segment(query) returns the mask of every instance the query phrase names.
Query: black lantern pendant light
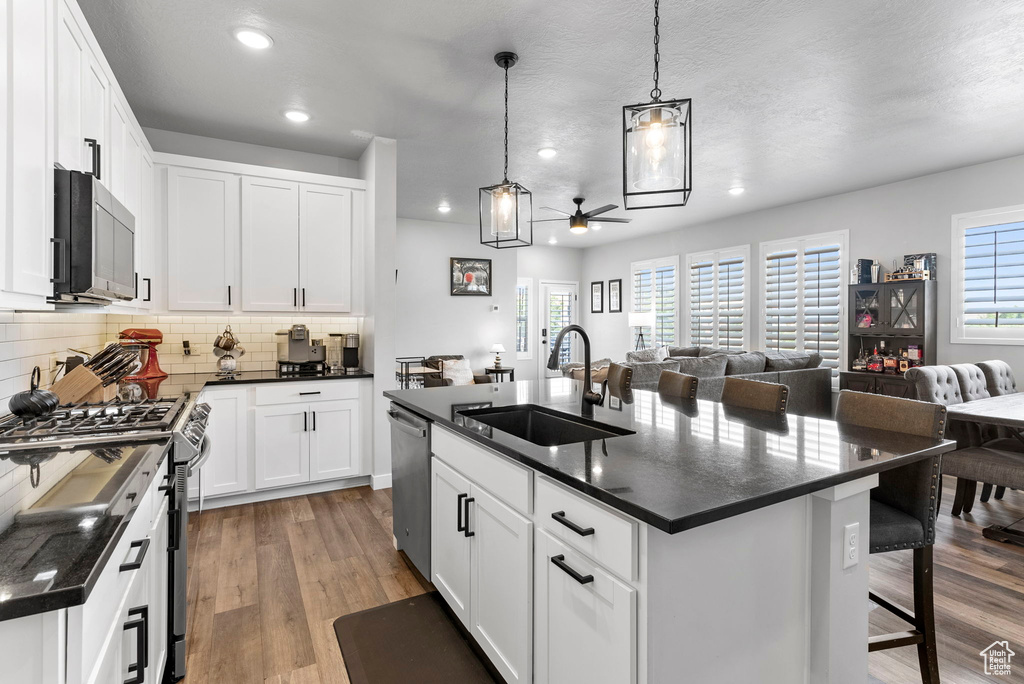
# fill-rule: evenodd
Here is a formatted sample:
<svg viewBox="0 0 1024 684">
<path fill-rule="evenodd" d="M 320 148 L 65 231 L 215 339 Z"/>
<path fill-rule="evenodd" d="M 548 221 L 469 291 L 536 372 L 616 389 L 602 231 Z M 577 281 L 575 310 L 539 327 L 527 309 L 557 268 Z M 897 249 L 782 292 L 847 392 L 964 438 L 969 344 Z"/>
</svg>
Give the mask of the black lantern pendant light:
<svg viewBox="0 0 1024 684">
<path fill-rule="evenodd" d="M 685 206 L 691 191 L 691 99 L 683 99 L 662 101 L 659 85 L 659 0 L 655 0 L 654 39 L 654 87 L 651 92 L 651 103 L 623 106 L 623 159 L 624 205 L 626 209 L 632 209 Z"/>
<path fill-rule="evenodd" d="M 532 245 L 532 193 L 523 186 L 508 179 L 508 69 L 516 64 L 518 56 L 511 52 L 501 52 L 495 55 L 495 61 L 505 72 L 504 167 L 504 177 L 502 182 L 496 185 L 480 188 L 480 239 L 482 244 L 497 248 L 523 247 Z"/>
</svg>

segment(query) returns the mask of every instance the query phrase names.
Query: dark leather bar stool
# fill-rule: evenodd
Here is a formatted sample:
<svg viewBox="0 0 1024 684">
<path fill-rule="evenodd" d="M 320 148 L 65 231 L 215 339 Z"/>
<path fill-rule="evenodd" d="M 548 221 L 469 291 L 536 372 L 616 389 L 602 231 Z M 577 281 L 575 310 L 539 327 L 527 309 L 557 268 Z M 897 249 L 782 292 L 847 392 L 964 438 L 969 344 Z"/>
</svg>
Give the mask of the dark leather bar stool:
<svg viewBox="0 0 1024 684">
<path fill-rule="evenodd" d="M 869 592 L 870 600 L 912 625 L 913 629 L 904 632 L 870 637 L 868 648 L 869 652 L 916 645 L 923 684 L 939 684 L 934 617 L 933 576 L 933 550 L 940 469 L 940 456 L 930 458 L 879 474 L 879 486 L 871 491 L 869 541 L 871 554 L 913 549 L 913 585 L 914 607 L 913 613 L 884 597 Z M 946 425 L 946 408 L 938 404 L 845 390 L 840 392 L 835 419 L 842 425 L 872 428 L 942 439 Z"/>
<path fill-rule="evenodd" d="M 669 370 L 663 370 L 659 376 L 658 393 L 664 397 L 668 397 L 692 401 L 695 400 L 699 381 L 697 377 Z"/>
<path fill-rule="evenodd" d="M 602 394 L 600 405 L 604 405 L 606 396 L 611 396 L 621 400 L 627 403 L 632 403 L 632 390 L 631 386 L 633 373 L 633 368 L 619 364 L 613 362 L 608 367 L 606 379 L 602 383 Z"/>
<path fill-rule="evenodd" d="M 781 415 L 786 413 L 789 389 L 786 385 L 726 376 L 722 390 L 721 403 L 734 407 L 772 412 Z"/>
</svg>

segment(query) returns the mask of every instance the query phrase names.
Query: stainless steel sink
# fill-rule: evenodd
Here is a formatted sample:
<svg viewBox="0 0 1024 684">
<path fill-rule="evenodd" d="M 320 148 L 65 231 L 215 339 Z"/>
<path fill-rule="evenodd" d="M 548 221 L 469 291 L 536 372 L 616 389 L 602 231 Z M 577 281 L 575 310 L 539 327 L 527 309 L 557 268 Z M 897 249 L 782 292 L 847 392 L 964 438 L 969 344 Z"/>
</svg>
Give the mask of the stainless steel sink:
<svg viewBox="0 0 1024 684">
<path fill-rule="evenodd" d="M 467 418 L 541 446 L 555 446 L 580 442 L 600 440 L 613 437 L 635 434 L 633 431 L 607 424 L 585 419 L 537 405 L 529 404 L 466 410 L 458 412 Z"/>
</svg>

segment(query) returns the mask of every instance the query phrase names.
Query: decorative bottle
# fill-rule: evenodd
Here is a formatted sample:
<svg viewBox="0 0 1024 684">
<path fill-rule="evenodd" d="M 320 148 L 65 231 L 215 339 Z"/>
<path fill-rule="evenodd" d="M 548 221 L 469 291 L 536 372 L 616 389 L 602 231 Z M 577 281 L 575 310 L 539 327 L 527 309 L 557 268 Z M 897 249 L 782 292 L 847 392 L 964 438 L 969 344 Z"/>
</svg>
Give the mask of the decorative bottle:
<svg viewBox="0 0 1024 684">
<path fill-rule="evenodd" d="M 884 369 L 883 357 L 879 354 L 877 346 L 876 346 L 872 354 L 868 357 L 867 362 L 866 371 L 873 372 L 881 373 Z"/>
</svg>

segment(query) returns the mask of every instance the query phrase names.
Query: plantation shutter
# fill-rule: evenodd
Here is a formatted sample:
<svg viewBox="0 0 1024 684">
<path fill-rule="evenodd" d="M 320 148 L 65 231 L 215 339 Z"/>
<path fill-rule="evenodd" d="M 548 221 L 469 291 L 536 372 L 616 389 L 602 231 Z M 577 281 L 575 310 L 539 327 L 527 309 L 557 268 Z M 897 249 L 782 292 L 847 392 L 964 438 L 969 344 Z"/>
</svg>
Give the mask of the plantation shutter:
<svg viewBox="0 0 1024 684">
<path fill-rule="evenodd" d="M 670 346 L 676 344 L 675 331 L 676 307 L 676 267 L 672 265 L 657 267 L 655 271 L 656 328 L 655 345 L 660 346 Z"/>
<path fill-rule="evenodd" d="M 844 236 L 834 234 L 813 239 L 771 244 L 765 252 L 765 349 L 770 350 L 783 350 L 815 352 L 822 356 L 822 366 L 838 371 L 842 352 L 841 327 L 843 282 L 842 273 Z"/>
<path fill-rule="evenodd" d="M 715 265 L 713 260 L 698 260 L 690 264 L 690 344 L 694 346 L 714 346 L 715 282 Z"/>
<path fill-rule="evenodd" d="M 1024 221 L 996 225 L 967 228 L 964 232 L 963 287 L 963 327 L 974 330 L 1024 326 Z"/>
<path fill-rule="evenodd" d="M 744 348 L 745 280 L 745 259 L 741 256 L 720 259 L 718 266 L 717 286 L 718 292 L 718 337 L 716 346 L 727 349 L 740 349 Z"/>
</svg>

